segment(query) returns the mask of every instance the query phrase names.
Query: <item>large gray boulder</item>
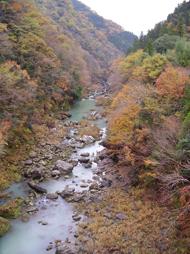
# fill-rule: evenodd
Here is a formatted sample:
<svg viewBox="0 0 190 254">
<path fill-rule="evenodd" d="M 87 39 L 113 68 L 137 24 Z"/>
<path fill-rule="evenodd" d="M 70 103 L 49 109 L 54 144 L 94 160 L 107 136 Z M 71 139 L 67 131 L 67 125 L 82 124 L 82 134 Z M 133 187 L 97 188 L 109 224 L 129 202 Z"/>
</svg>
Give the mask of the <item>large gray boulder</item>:
<svg viewBox="0 0 190 254">
<path fill-rule="evenodd" d="M 55 164 L 54 168 L 52 169 L 60 171 L 60 173 L 64 174 L 68 174 L 72 172 L 74 166 L 70 163 L 66 162 L 62 160 L 58 160 Z"/>
</svg>

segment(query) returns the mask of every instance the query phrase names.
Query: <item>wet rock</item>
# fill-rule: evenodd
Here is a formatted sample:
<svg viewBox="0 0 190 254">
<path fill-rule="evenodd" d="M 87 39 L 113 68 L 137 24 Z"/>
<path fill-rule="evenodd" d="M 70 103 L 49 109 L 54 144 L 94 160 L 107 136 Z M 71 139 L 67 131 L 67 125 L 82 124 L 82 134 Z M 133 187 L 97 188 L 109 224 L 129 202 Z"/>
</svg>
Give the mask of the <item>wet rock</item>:
<svg viewBox="0 0 190 254">
<path fill-rule="evenodd" d="M 55 165 L 54 168 L 54 170 L 58 170 L 62 173 L 64 174 L 68 174 L 72 172 L 73 168 L 73 165 L 70 163 L 66 162 L 62 160 L 58 160 Z"/>
<path fill-rule="evenodd" d="M 71 188 L 67 188 L 60 193 L 59 194 L 62 198 L 66 199 L 72 197 L 74 194 L 75 189 Z"/>
<path fill-rule="evenodd" d="M 88 186 L 88 184 L 87 183 L 84 183 L 80 184 L 80 187 L 83 188 L 87 188 Z"/>
<path fill-rule="evenodd" d="M 72 216 L 73 220 L 76 221 L 80 221 L 81 220 L 81 216 L 77 214 L 76 214 Z"/>
<path fill-rule="evenodd" d="M 90 186 L 89 189 L 92 190 L 99 190 L 99 186 L 97 182 L 93 182 Z"/>
<path fill-rule="evenodd" d="M 48 225 L 48 222 L 44 221 L 38 221 L 38 223 L 44 226 Z"/>
<path fill-rule="evenodd" d="M 54 200 L 58 199 L 58 194 L 56 193 L 48 193 L 46 196 L 47 199 Z"/>
<path fill-rule="evenodd" d="M 38 208 L 34 206 L 30 206 L 32 207 L 28 207 L 26 210 L 27 213 L 34 213 L 38 211 Z"/>
<path fill-rule="evenodd" d="M 37 185 L 32 182 L 28 182 L 28 186 L 36 192 L 42 194 L 47 193 L 47 190 L 44 188 Z"/>
<path fill-rule="evenodd" d="M 91 160 L 89 158 L 81 157 L 77 160 L 81 163 L 87 163 Z"/>
<path fill-rule="evenodd" d="M 54 177 L 60 177 L 61 173 L 59 170 L 54 170 L 51 172 L 51 176 Z"/>
<path fill-rule="evenodd" d="M 66 246 L 59 246 L 61 247 L 57 247 L 55 254 L 75 254 L 78 253 L 73 251 L 73 249 L 72 251 L 70 247 Z"/>
<path fill-rule="evenodd" d="M 35 169 L 31 170 L 30 175 L 31 173 L 31 177 L 33 180 L 37 180 L 42 178 L 43 176 L 43 169 L 41 168 L 33 168 Z"/>
<path fill-rule="evenodd" d="M 53 249 L 53 245 L 48 245 L 48 248 L 47 246 L 46 251 L 49 251 Z"/>
<path fill-rule="evenodd" d="M 86 168 L 91 168 L 92 167 L 92 163 L 90 162 L 86 164 L 84 164 L 85 169 Z"/>
<path fill-rule="evenodd" d="M 81 153 L 80 156 L 85 157 L 89 157 L 90 155 L 90 153 Z"/>
<path fill-rule="evenodd" d="M 86 144 L 89 145 L 87 144 L 91 144 L 95 142 L 95 139 L 91 136 L 84 135 L 80 140 Z"/>
</svg>

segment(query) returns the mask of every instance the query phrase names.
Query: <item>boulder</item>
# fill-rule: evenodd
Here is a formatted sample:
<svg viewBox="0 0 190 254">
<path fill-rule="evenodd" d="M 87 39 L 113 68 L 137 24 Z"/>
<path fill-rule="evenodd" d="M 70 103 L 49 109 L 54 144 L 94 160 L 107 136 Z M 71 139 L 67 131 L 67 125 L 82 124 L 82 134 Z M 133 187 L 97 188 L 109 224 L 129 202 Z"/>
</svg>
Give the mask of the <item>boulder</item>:
<svg viewBox="0 0 190 254">
<path fill-rule="evenodd" d="M 46 189 L 35 184 L 31 182 L 28 182 L 28 186 L 36 192 L 42 194 L 47 193 L 47 190 Z"/>
<path fill-rule="evenodd" d="M 66 162 L 62 160 L 59 160 L 55 163 L 54 170 L 58 170 L 63 174 L 68 174 L 72 172 L 74 166 L 70 163 Z"/>
<path fill-rule="evenodd" d="M 75 189 L 71 188 L 67 188 L 61 192 L 60 195 L 61 197 L 65 199 L 68 198 L 72 197 L 74 194 Z"/>
</svg>

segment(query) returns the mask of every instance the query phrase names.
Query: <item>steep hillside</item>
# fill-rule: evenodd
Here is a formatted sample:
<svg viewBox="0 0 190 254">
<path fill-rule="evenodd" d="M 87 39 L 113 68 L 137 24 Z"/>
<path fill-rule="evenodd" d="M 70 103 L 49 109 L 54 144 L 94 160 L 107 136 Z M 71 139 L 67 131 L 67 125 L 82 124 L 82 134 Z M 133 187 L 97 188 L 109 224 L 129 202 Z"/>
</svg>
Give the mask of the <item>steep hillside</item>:
<svg viewBox="0 0 190 254">
<path fill-rule="evenodd" d="M 43 134 L 47 128 L 53 128 L 55 119 L 54 112 L 59 116 L 62 110 L 67 110 L 69 106 L 73 101 L 81 96 L 83 91 L 86 91 L 92 87 L 93 83 L 96 83 L 105 76 L 106 69 L 112 60 L 124 53 L 108 40 L 108 36 L 114 35 L 116 38 L 118 33 L 123 33 L 122 29 L 113 23 L 105 20 L 92 12 L 88 8 L 76 1 L 72 2 L 68 0 L 63 1 L 33 0 L 13 0 L 7 1 L 1 0 L 0 3 L 0 150 L 2 174 L 0 178 L 2 186 L 6 185 L 8 179 L 12 179 L 11 168 L 13 169 L 13 175 L 17 175 L 17 166 L 16 160 L 26 152 L 37 140 L 39 129 L 40 127 Z M 105 28 L 97 25 L 95 19 L 100 19 L 102 24 L 105 23 Z M 131 44 L 134 36 L 130 33 L 129 44 Z M 16 154 L 17 158 L 11 159 Z M 8 168 L 7 164 L 12 161 Z"/>
<path fill-rule="evenodd" d="M 108 68 L 114 59 L 117 58 L 127 51 L 127 50 L 132 44 L 136 37 L 131 33 L 123 31 L 122 28 L 111 21 L 106 20 L 92 11 L 82 3 L 76 0 L 58 0 L 54 1 L 46 0 L 36 0 L 36 2 L 42 11 L 47 15 L 53 19 L 56 24 L 58 24 L 60 31 L 66 34 L 75 40 L 80 46 L 83 52 L 84 58 L 87 63 L 89 72 L 90 72 L 93 84 L 95 81 L 95 83 L 105 75 Z"/>
<path fill-rule="evenodd" d="M 184 2 L 168 17 L 167 21 L 156 26 L 147 36 L 143 37 L 134 45 L 133 52 L 116 61 L 113 66 L 111 81 L 115 92 L 105 105 L 108 118 L 108 132 L 106 144 L 108 157 L 112 160 L 115 169 L 132 192 L 131 202 L 139 199 L 144 202 L 149 199 L 153 207 L 159 206 L 166 208 L 170 215 L 166 222 L 168 232 L 173 232 L 173 238 L 168 241 L 166 249 L 160 251 L 158 245 L 149 253 L 189 253 L 189 239 L 190 235 L 189 218 L 190 199 L 189 195 L 190 185 L 190 77 L 190 47 L 188 18 L 190 11 L 190 2 Z M 121 245 L 117 246 L 120 252 L 124 254 L 126 249 L 135 253 L 137 247 L 138 252 L 148 253 L 146 243 L 125 247 Z M 146 232 L 146 218 L 140 224 L 140 229 L 135 229 L 134 236 Z M 151 239 L 153 235 L 161 230 L 160 226 L 156 226 L 146 235 L 146 239 Z M 98 233 L 104 230 L 101 226 L 95 232 L 95 239 L 100 239 Z M 138 210 L 143 214 L 147 206 L 143 205 Z M 153 222 L 158 222 L 161 217 L 157 214 Z M 126 235 L 131 235 L 130 227 L 128 231 L 123 229 Z M 106 248 L 103 241 L 100 248 Z M 116 236 L 125 241 L 117 232 Z M 169 226 L 171 219 L 174 227 Z M 136 211 L 130 217 L 135 218 Z M 157 211 L 152 207 L 152 211 Z"/>
</svg>

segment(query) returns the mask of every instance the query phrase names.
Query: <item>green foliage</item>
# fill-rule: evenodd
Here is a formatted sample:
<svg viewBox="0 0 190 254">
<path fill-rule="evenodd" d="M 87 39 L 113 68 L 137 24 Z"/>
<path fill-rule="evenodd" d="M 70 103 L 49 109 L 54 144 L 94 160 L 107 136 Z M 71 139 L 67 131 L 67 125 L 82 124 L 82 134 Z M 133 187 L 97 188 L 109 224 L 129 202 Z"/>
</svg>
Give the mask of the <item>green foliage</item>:
<svg viewBox="0 0 190 254">
<path fill-rule="evenodd" d="M 178 64 L 184 67 L 190 66 L 190 42 L 183 39 L 179 41 L 178 41 L 176 45 L 176 56 Z"/>
<path fill-rule="evenodd" d="M 174 35 L 164 34 L 164 35 L 155 40 L 153 44 L 154 44 L 154 47 L 157 52 L 162 54 L 167 52 L 167 50 L 172 49 L 174 49 L 177 41 L 179 40 L 179 37 Z"/>
</svg>

